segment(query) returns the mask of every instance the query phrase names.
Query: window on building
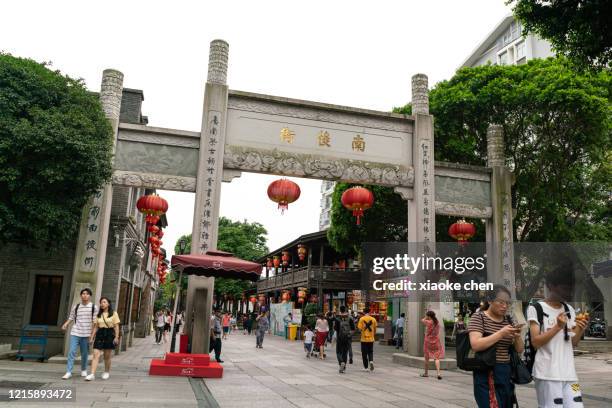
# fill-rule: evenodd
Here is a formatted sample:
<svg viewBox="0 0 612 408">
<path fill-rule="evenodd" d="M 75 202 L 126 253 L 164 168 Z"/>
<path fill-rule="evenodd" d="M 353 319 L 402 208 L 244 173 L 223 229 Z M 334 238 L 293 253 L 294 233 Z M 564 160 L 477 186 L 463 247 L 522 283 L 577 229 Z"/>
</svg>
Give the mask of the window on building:
<svg viewBox="0 0 612 408">
<path fill-rule="evenodd" d="M 526 42 L 522 41 L 516 44 L 516 58 L 517 62 L 521 59 L 525 57 L 525 43 Z"/>
<path fill-rule="evenodd" d="M 63 280 L 63 276 L 41 275 L 36 275 L 35 285 L 30 324 L 37 324 L 54 326 L 58 324 L 58 318 L 62 287 Z"/>
<path fill-rule="evenodd" d="M 508 55 L 507 51 L 506 51 L 499 55 L 499 64 L 502 65 L 508 65 Z"/>
</svg>

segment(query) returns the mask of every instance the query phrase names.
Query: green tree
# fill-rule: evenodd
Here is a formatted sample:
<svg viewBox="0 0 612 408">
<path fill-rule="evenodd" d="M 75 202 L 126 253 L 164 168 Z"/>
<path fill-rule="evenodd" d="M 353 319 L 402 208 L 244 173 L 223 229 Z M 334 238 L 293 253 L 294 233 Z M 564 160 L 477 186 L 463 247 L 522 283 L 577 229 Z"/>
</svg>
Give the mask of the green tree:
<svg viewBox="0 0 612 408">
<path fill-rule="evenodd" d="M 612 179 L 610 124 L 611 71 L 589 72 L 574 72 L 563 59 L 532 60 L 522 66 L 488 66 L 460 69 L 452 79 L 438 83 L 429 93 L 430 110 L 435 117 L 435 159 L 486 166 L 486 132 L 489 122 L 503 125 L 507 164 L 514 172 L 516 180 L 512 193 L 512 202 L 517 211 L 513 224 L 514 240 L 526 242 L 557 241 L 610 241 L 612 234 L 609 193 Z M 371 231 L 364 236 L 355 230 L 354 223 L 338 202 L 343 185 L 338 185 L 334 197 L 332 225 L 328 234 L 333 245 L 343 249 L 350 245 L 354 247 L 367 240 L 385 241 L 385 234 Z M 376 217 L 379 208 L 384 210 L 379 219 L 389 222 L 400 220 L 405 225 L 406 206 L 395 201 L 390 205 L 385 201 L 392 197 L 374 193 L 379 206 L 366 211 L 365 224 Z M 437 240 L 444 241 L 450 219 L 436 216 Z M 408 105 L 395 112 L 410 113 Z M 524 283 L 526 278 L 517 270 L 517 278 Z M 482 224 L 475 223 L 482 235 Z"/>
<path fill-rule="evenodd" d="M 97 96 L 86 89 L 82 80 L 75 80 L 49 69 L 49 64 L 41 63 L 0 53 L 0 242 L 13 242 L 30 245 L 60 246 L 74 239 L 78 229 L 83 208 L 88 198 L 100 188 L 111 177 L 112 129 L 104 114 Z"/>
<path fill-rule="evenodd" d="M 506 4 L 514 4 L 513 14 L 521 21 L 526 31 L 535 33 L 551 42 L 554 50 L 559 54 L 566 56 L 580 67 L 591 67 L 608 68 L 612 62 L 612 4 L 606 0 L 570 0 L 558 1 L 530 0 L 509 0 Z"/>
<path fill-rule="evenodd" d="M 219 220 L 218 240 L 217 245 L 218 250 L 224 251 L 232 253 L 237 257 L 245 260 L 254 261 L 265 255 L 268 251 L 266 244 L 266 236 L 267 232 L 261 224 L 256 222 L 250 223 L 246 221 L 233 221 L 222 216 Z M 215 278 L 215 291 L 217 302 L 216 307 L 220 307 L 224 297 L 227 296 L 236 299 L 240 298 L 244 292 L 250 288 L 252 284 L 251 282 L 237 279 Z M 187 246 L 185 252 L 190 254 L 191 248 L 191 234 L 181 236 L 175 246 L 175 253 L 179 254 L 179 243 L 181 238 L 186 239 Z M 186 288 L 186 277 L 184 277 L 183 283 L 183 287 Z"/>
</svg>

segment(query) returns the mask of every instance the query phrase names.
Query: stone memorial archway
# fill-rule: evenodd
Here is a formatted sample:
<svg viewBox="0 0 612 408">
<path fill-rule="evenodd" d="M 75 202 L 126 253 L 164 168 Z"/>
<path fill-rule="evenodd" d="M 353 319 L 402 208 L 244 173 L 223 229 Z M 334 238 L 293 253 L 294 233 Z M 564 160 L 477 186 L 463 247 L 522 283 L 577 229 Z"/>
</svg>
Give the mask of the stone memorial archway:
<svg viewBox="0 0 612 408">
<path fill-rule="evenodd" d="M 488 278 L 514 288 L 514 276 L 512 262 L 512 213 L 510 197 L 511 173 L 504 165 L 502 127 L 491 126 L 488 134 L 489 164 L 487 168 L 435 162 L 433 118 L 429 113 L 427 76 L 419 73 L 412 78 L 413 115 L 403 115 L 231 90 L 227 86 L 228 44 L 222 40 L 213 40 L 211 45 L 200 132 L 118 123 L 123 75 L 115 70 L 104 70 L 100 96 L 105 113 L 113 125 L 115 151 L 113 185 L 195 192 L 196 197 L 192 236 L 192 253 L 200 254 L 216 249 L 221 183 L 240 175 L 242 171 L 391 186 L 407 201 L 409 242 L 422 242 L 432 250 L 435 243 L 435 214 L 487 219 L 487 242 L 501 242 L 504 249 L 488 256 Z M 80 286 L 94 286 L 96 299 L 100 296 L 112 192 L 112 185 L 107 185 L 92 199 L 84 211 L 80 233 L 71 296 L 76 299 Z M 422 325 L 418 322 L 424 306 L 410 303 L 408 307 L 408 316 L 406 351 L 414 356 L 422 355 Z M 204 318 L 204 331 L 193 335 L 204 336 L 203 349 L 192 352 L 208 352 L 209 317 Z"/>
</svg>

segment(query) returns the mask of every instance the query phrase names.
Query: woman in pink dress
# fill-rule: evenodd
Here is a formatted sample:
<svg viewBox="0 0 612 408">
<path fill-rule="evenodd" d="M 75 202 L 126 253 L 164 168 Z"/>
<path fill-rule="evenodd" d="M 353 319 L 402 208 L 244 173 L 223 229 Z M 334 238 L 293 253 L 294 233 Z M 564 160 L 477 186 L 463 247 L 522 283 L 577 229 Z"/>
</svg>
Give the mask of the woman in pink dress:
<svg viewBox="0 0 612 408">
<path fill-rule="evenodd" d="M 435 314 L 433 311 L 428 311 L 425 317 L 421 320 L 426 327 L 424 342 L 424 366 L 425 372 L 420 377 L 428 377 L 428 368 L 430 359 L 434 359 L 438 380 L 442 379 L 440 372 L 440 359 L 444 358 L 444 349 L 441 344 L 439 335 L 440 331 L 440 326 Z"/>
</svg>

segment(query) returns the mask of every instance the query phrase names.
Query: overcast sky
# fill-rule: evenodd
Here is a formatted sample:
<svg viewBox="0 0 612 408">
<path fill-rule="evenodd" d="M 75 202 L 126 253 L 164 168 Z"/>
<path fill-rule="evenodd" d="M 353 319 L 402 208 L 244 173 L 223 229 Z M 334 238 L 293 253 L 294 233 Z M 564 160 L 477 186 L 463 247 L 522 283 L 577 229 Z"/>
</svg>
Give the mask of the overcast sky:
<svg viewBox="0 0 612 408">
<path fill-rule="evenodd" d="M 144 90 L 143 114 L 149 116 L 149 125 L 200 131 L 204 83 L 206 79 L 209 42 L 219 37 L 230 44 L 228 85 L 233 89 L 386 111 L 411 101 L 410 78 L 415 72 L 428 74 L 430 86 L 453 75 L 456 69 L 510 10 L 503 0 L 337 1 L 176 1 L 32 1 L 21 0 L 2 3 L 0 31 L 0 50 L 19 56 L 53 62 L 53 67 L 73 77 L 83 77 L 89 89 L 98 90 L 104 68 L 116 68 L 125 74 L 124 86 Z M 243 173 L 242 177 L 222 187 L 221 215 L 237 220 L 258 221 L 266 227 L 270 249 L 274 249 L 302 234 L 318 230 L 320 181 L 297 179 L 302 191 L 300 199 L 282 216 L 266 195 L 267 185 L 277 177 Z M 186 193 L 160 192 L 169 202 L 169 226 L 164 238 L 166 248 L 172 253 L 174 241 L 182 234 L 191 232 L 194 195 Z"/>
</svg>

